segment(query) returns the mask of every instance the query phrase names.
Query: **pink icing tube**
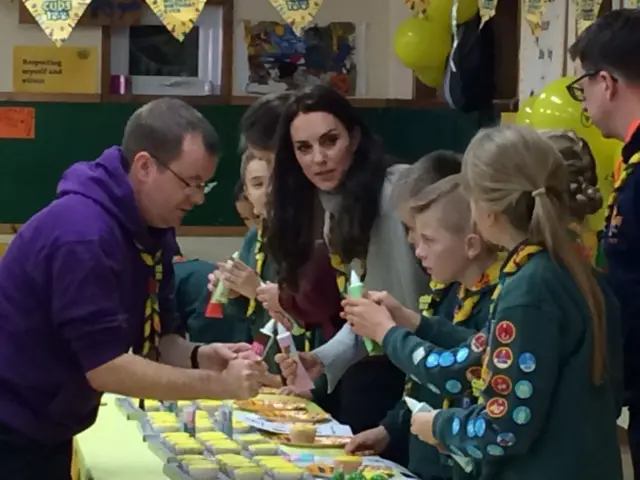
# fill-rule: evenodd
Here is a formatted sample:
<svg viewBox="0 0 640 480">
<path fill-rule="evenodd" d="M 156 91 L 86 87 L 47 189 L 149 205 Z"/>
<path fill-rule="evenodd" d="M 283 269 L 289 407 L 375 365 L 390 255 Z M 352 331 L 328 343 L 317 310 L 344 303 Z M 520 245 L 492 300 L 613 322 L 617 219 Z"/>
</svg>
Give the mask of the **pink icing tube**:
<svg viewBox="0 0 640 480">
<path fill-rule="evenodd" d="M 282 351 L 296 361 L 297 367 L 294 383 L 292 386 L 297 389 L 303 391 L 312 389 L 314 385 L 308 373 L 302 364 L 293 340 L 292 334 L 289 332 L 278 334 L 277 341 Z"/>
</svg>

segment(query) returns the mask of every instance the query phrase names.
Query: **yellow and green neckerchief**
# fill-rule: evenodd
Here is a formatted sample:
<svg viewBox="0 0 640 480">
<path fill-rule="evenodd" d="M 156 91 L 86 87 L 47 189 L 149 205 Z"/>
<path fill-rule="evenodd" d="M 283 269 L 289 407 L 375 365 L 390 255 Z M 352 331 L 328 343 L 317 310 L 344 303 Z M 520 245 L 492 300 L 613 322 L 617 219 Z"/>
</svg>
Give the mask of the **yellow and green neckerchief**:
<svg viewBox="0 0 640 480">
<path fill-rule="evenodd" d="M 266 256 L 263 245 L 262 224 L 257 229 L 257 238 L 254 251 L 255 261 L 255 270 L 257 274 L 258 278 L 262 278 L 262 273 L 264 266 Z M 250 299 L 246 313 L 246 316 L 249 317 L 255 312 L 257 302 L 255 297 Z"/>
<path fill-rule="evenodd" d="M 159 345 L 161 330 L 159 296 L 160 284 L 163 277 L 162 250 L 158 250 L 154 255 L 149 254 L 138 244 L 136 244 L 139 250 L 142 260 L 147 266 L 152 268 L 154 273 L 149 279 L 147 287 L 147 298 L 145 302 L 145 318 L 143 330 L 143 340 L 141 353 L 143 357 L 155 360 L 159 360 Z"/>
<path fill-rule="evenodd" d="M 477 305 L 486 289 L 493 286 L 497 287 L 500 276 L 500 271 L 505 259 L 505 255 L 498 255 L 496 259 L 475 283 L 472 287 L 468 288 L 461 284 L 458 288 L 457 295 L 457 304 L 454 311 L 453 322 L 455 324 L 462 323 L 470 318 L 476 305 Z M 443 408 L 449 408 L 451 403 L 450 398 L 445 398 L 443 402 Z M 474 396 L 478 396 L 475 389 L 472 382 L 473 392 Z"/>
</svg>

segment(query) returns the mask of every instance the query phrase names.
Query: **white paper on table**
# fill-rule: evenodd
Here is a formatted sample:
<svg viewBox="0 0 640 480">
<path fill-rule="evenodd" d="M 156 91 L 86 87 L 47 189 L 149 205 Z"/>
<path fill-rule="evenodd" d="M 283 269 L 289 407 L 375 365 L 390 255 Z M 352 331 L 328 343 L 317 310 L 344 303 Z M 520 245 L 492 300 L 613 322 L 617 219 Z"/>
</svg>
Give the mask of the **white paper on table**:
<svg viewBox="0 0 640 480">
<path fill-rule="evenodd" d="M 287 423 L 275 422 L 267 420 L 255 413 L 240 411 L 234 411 L 234 417 L 243 422 L 255 428 L 279 434 L 285 434 L 289 433 L 292 423 Z M 353 432 L 349 426 L 341 424 L 334 420 L 329 422 L 317 425 L 317 435 L 326 437 L 333 436 L 352 436 Z"/>
</svg>

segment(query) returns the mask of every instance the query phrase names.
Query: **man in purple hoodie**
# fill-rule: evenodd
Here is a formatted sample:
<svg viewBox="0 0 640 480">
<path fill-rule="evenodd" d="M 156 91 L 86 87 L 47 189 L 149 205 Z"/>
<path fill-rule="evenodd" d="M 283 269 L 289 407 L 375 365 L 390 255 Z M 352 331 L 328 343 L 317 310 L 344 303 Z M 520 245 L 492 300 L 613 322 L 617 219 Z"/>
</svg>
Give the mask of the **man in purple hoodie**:
<svg viewBox="0 0 640 480">
<path fill-rule="evenodd" d="M 70 478 L 72 437 L 94 424 L 102 392 L 112 392 L 134 397 L 166 400 L 208 398 L 247 398 L 256 394 L 266 371 L 263 363 L 248 351 L 249 345 L 194 345 L 181 338 L 184 326 L 178 322 L 174 304 L 172 258 L 175 248 L 174 229 L 191 208 L 204 202 L 205 185 L 214 174 L 219 150 L 218 137 L 210 123 L 188 104 L 175 99 L 159 99 L 139 108 L 128 121 L 121 147 L 108 148 L 97 161 L 73 164 L 63 175 L 54 201 L 30 219 L 11 243 L 0 264 L 0 466 L 3 478 L 57 480 Z"/>
</svg>

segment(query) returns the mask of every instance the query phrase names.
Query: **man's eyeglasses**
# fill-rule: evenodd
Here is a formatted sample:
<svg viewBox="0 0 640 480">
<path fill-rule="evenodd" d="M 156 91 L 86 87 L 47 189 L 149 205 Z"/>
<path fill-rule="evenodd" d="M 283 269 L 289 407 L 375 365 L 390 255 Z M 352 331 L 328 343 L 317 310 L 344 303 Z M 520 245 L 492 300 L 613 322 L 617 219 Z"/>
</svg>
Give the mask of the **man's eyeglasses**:
<svg viewBox="0 0 640 480">
<path fill-rule="evenodd" d="M 205 182 L 193 183 L 186 180 L 183 176 L 179 174 L 174 170 L 167 164 L 156 157 L 150 154 L 149 155 L 153 160 L 167 170 L 176 178 L 181 182 L 189 189 L 196 190 L 200 192 L 207 193 L 218 183 L 216 182 Z"/>
<path fill-rule="evenodd" d="M 590 71 L 586 72 L 582 75 L 577 78 L 566 86 L 567 91 L 572 99 L 576 101 L 581 103 L 585 101 L 585 93 L 584 88 L 581 84 L 583 80 L 594 77 L 598 75 L 604 71 L 601 68 L 600 70 Z M 617 81 L 616 77 L 609 74 L 613 81 Z"/>
</svg>

